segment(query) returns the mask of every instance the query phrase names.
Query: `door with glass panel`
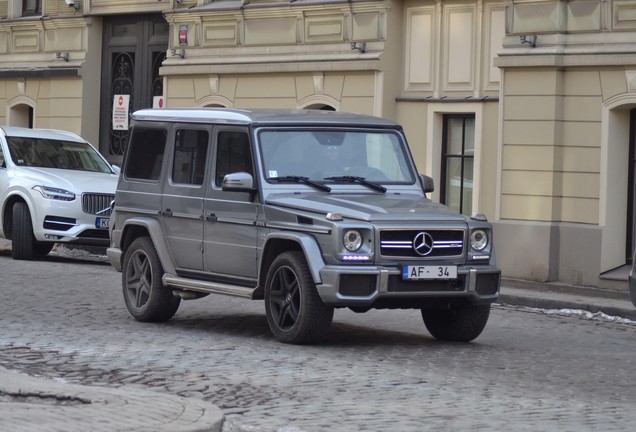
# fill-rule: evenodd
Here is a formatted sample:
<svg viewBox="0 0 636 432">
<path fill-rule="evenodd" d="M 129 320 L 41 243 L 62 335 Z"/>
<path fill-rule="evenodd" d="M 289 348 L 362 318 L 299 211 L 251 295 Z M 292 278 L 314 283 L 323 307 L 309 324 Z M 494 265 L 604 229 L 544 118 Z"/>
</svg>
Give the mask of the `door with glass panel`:
<svg viewBox="0 0 636 432">
<path fill-rule="evenodd" d="M 117 15 L 104 18 L 102 65 L 100 132 L 100 152 L 106 156 L 109 161 L 119 163 L 122 159 L 129 137 L 129 131 L 125 124 L 125 114 L 143 108 L 151 108 L 153 104 L 153 96 L 163 96 L 163 79 L 159 74 L 159 69 L 166 56 L 168 45 L 169 26 L 161 14 L 142 14 L 126 16 Z M 115 107 L 116 101 L 120 106 Z"/>
<path fill-rule="evenodd" d="M 635 207 L 636 199 L 636 116 L 636 108 L 630 111 L 630 133 L 629 144 L 628 175 L 627 220 L 626 235 L 626 257 L 627 263 L 631 263 L 636 242 L 636 211 Z"/>
</svg>

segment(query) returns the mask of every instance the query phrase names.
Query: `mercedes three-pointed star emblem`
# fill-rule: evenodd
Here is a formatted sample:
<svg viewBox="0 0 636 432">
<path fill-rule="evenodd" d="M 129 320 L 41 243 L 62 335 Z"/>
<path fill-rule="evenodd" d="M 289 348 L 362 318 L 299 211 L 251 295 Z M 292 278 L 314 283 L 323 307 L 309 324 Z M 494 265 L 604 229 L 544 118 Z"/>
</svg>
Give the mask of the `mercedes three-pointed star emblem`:
<svg viewBox="0 0 636 432">
<path fill-rule="evenodd" d="M 419 232 L 415 237 L 413 241 L 413 248 L 416 253 L 421 256 L 427 256 L 432 252 L 433 248 L 433 238 L 429 233 L 425 232 Z"/>
</svg>

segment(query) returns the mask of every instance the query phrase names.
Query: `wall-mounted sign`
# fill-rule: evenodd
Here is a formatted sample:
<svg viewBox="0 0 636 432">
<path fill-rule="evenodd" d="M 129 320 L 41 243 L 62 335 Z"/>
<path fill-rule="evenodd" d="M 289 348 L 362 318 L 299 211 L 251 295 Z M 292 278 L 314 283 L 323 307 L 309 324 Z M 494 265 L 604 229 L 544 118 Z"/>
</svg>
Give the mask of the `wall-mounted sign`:
<svg viewBox="0 0 636 432">
<path fill-rule="evenodd" d="M 182 46 L 187 46 L 188 44 L 188 25 L 183 25 L 182 23 L 179 28 L 179 34 L 178 32 L 179 38 L 179 45 Z"/>
<path fill-rule="evenodd" d="M 113 103 L 112 120 L 112 126 L 113 130 L 128 130 L 129 121 L 129 109 L 130 95 L 114 95 Z"/>
<path fill-rule="evenodd" d="M 164 98 L 163 96 L 154 96 L 153 99 L 153 108 L 158 109 L 156 108 L 160 109 L 165 107 L 165 103 Z"/>
</svg>

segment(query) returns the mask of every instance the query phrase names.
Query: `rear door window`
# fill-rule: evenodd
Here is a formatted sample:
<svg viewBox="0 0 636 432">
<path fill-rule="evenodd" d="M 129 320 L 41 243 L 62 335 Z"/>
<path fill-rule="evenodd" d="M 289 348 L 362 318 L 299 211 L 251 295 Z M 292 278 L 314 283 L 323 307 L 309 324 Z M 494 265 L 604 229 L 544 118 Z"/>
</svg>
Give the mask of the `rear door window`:
<svg viewBox="0 0 636 432">
<path fill-rule="evenodd" d="M 133 131 L 124 171 L 125 178 L 157 181 L 160 176 L 163 163 L 167 137 L 167 133 L 165 129 L 161 128 L 154 128 L 136 127 Z"/>
</svg>

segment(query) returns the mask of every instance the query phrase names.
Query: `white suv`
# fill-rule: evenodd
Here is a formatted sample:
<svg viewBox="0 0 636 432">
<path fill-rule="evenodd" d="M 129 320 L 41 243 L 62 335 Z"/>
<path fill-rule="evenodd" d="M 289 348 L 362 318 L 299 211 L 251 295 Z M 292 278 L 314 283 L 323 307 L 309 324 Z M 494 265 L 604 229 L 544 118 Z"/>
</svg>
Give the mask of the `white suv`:
<svg viewBox="0 0 636 432">
<path fill-rule="evenodd" d="M 50 252 L 55 243 L 71 243 L 85 245 L 107 246 L 109 242 L 108 229 L 111 203 L 114 197 L 118 176 L 118 169 L 107 162 L 89 143 L 79 136 L 69 132 L 47 129 L 34 129 L 14 127 L 0 127 L 0 235 L 12 241 L 12 255 L 14 259 L 30 259 Z"/>
</svg>

